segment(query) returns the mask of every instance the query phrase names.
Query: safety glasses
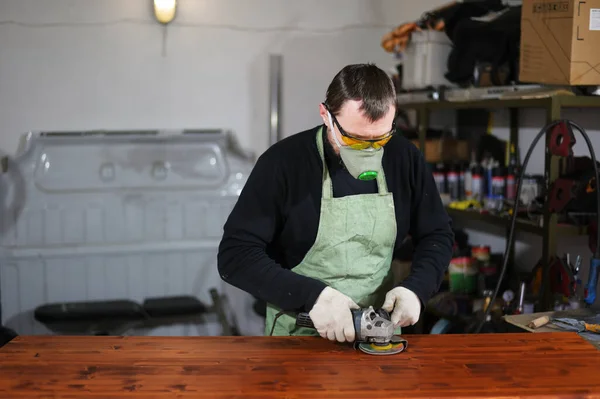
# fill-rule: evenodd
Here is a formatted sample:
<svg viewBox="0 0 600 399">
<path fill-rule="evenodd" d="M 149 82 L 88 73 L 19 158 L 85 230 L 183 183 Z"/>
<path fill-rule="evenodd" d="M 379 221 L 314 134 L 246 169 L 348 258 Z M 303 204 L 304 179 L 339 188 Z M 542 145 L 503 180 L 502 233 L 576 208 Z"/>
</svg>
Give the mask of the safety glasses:
<svg viewBox="0 0 600 399">
<path fill-rule="evenodd" d="M 324 107 L 328 110 L 334 123 L 338 129 L 342 137 L 342 141 L 348 146 L 354 149 L 361 150 L 366 149 L 370 147 L 377 149 L 381 148 L 386 145 L 393 136 L 396 128 L 395 119 L 389 132 L 377 138 L 371 139 L 358 138 L 348 133 L 343 129 L 334 115 L 328 108 L 327 104 L 323 103 Z"/>
</svg>

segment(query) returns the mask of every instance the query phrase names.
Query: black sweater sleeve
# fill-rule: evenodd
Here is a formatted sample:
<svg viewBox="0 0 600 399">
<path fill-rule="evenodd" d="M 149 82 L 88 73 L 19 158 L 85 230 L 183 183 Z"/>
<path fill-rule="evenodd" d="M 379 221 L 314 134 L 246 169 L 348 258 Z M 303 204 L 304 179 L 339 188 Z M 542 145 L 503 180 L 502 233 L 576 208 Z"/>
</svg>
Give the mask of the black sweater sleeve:
<svg viewBox="0 0 600 399">
<path fill-rule="evenodd" d="M 274 261 L 269 255 L 267 249 L 274 242 L 285 218 L 286 184 L 285 168 L 282 168 L 273 151 L 266 151 L 257 161 L 224 227 L 224 232 L 219 248 L 217 261 L 219 273 L 224 281 L 256 297 L 274 305 L 285 311 L 310 311 L 320 293 L 326 286 L 323 282 L 292 272 Z"/>
<path fill-rule="evenodd" d="M 412 211 L 409 234 L 412 236 L 414 248 L 410 274 L 400 285 L 413 291 L 419 298 L 423 305 L 439 290 L 446 270 L 451 260 L 454 237 L 451 225 L 451 221 L 443 205 L 432 174 L 427 165 L 422 153 L 415 148 L 413 152 L 414 162 Z"/>
</svg>

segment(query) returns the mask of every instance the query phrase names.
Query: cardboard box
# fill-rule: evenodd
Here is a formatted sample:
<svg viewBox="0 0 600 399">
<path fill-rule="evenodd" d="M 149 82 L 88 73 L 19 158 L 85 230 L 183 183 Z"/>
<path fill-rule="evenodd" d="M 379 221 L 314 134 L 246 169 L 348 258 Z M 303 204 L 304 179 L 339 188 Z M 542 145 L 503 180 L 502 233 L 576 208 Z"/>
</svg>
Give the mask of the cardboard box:
<svg viewBox="0 0 600 399">
<path fill-rule="evenodd" d="M 458 161 L 466 161 L 470 160 L 469 151 L 469 146 L 467 141 L 450 138 L 445 138 L 443 139 L 427 139 L 425 142 L 425 154 L 426 162 L 431 163 Z M 419 140 L 412 140 L 413 144 L 419 149 Z"/>
<path fill-rule="evenodd" d="M 600 25 L 600 0 L 523 0 L 522 5 L 521 29 L 520 64 L 520 78 L 521 82 L 561 85 L 600 85 Z"/>
</svg>

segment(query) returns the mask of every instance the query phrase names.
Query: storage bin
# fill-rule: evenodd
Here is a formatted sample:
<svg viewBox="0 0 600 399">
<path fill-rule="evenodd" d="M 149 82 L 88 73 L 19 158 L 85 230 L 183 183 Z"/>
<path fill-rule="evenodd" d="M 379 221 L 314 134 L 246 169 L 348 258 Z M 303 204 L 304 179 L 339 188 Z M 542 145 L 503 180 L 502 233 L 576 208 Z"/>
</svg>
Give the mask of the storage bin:
<svg viewBox="0 0 600 399">
<path fill-rule="evenodd" d="M 441 139 L 427 139 L 425 143 L 425 158 L 428 163 L 433 163 L 455 161 L 467 161 L 470 159 L 469 154 L 469 143 L 464 140 L 459 140 L 451 138 L 445 138 Z M 416 147 L 420 149 L 419 140 L 412 140 L 412 142 Z"/>
<path fill-rule="evenodd" d="M 444 32 L 425 30 L 427 31 L 415 32 L 412 34 L 410 42 L 406 49 L 402 54 L 403 59 L 402 88 L 406 90 L 415 90 L 424 89 L 431 86 L 435 87 L 440 86 L 455 87 L 455 85 L 447 80 L 444 76 L 447 70 L 447 60 L 452 48 L 452 43 Z"/>
</svg>

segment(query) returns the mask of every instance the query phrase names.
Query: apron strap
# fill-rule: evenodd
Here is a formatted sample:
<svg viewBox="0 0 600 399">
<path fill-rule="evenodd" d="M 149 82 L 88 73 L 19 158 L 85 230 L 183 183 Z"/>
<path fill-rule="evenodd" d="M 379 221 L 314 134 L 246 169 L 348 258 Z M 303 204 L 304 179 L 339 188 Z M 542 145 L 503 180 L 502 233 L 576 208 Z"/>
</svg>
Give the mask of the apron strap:
<svg viewBox="0 0 600 399">
<path fill-rule="evenodd" d="M 379 193 L 380 195 L 384 195 L 388 194 L 388 189 L 384 171 L 383 166 L 377 176 L 377 181 Z"/>
<path fill-rule="evenodd" d="M 323 168 L 323 175 L 322 179 L 323 183 L 323 197 L 329 199 L 333 198 L 333 191 L 332 182 L 328 170 L 324 155 L 323 140 L 323 126 L 321 126 L 317 132 L 316 138 L 318 151 L 322 162 Z M 384 195 L 388 194 L 388 190 L 385 175 L 382 167 L 380 173 L 378 173 L 377 178 L 378 191 L 380 195 Z"/>
<path fill-rule="evenodd" d="M 327 199 L 333 198 L 333 191 L 332 182 L 328 172 L 328 168 L 325 159 L 324 155 L 323 140 L 323 125 L 318 129 L 316 140 L 317 138 L 317 145 L 320 157 L 322 162 L 323 168 L 323 173 L 322 180 L 323 184 L 322 191 L 322 196 Z"/>
</svg>

